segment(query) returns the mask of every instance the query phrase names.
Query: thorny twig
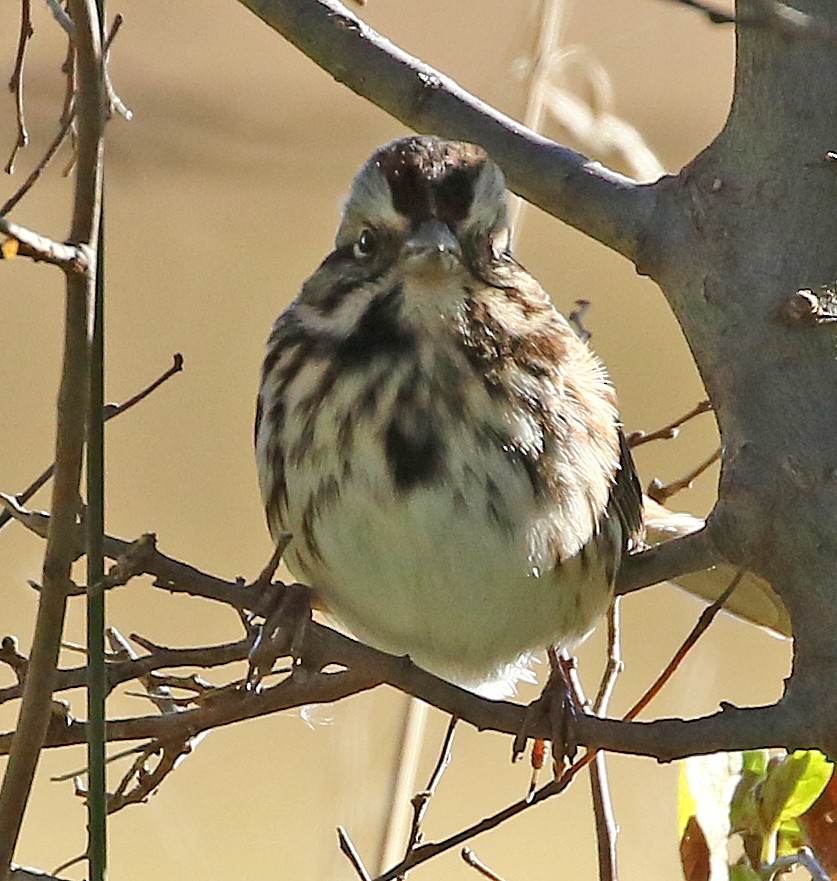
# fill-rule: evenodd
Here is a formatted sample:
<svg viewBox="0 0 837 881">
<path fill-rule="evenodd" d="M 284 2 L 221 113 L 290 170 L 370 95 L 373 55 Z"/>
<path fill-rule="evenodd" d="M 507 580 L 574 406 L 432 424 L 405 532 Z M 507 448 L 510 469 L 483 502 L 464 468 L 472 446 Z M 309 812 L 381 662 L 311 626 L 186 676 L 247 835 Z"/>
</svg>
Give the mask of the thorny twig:
<svg viewBox="0 0 837 881">
<path fill-rule="evenodd" d="M 106 422 L 125 412 L 141 402 L 173 376 L 183 370 L 183 355 L 175 352 L 172 365 L 168 368 L 150 384 L 120 404 L 108 404 L 105 409 L 104 420 Z M 14 496 L 19 505 L 23 505 L 51 478 L 54 471 L 55 463 L 53 462 L 24 490 Z M 13 518 L 7 508 L 0 512 L 0 529 Z"/>
<path fill-rule="evenodd" d="M 689 489 L 694 481 L 710 467 L 721 458 L 722 450 L 719 446 L 710 456 L 691 471 L 679 479 L 667 484 L 663 484 L 656 478 L 651 481 L 646 491 L 648 496 L 660 504 L 664 504 L 669 498 L 685 489 Z"/>
</svg>

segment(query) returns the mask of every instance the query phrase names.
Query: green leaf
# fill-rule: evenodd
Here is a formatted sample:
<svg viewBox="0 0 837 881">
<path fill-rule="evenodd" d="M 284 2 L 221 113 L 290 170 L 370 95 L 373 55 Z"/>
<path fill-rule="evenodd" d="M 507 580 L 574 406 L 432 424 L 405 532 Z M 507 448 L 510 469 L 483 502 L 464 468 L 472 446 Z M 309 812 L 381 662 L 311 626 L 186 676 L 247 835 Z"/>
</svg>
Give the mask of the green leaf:
<svg viewBox="0 0 837 881">
<path fill-rule="evenodd" d="M 760 779 L 765 777 L 767 773 L 769 757 L 769 751 L 766 749 L 755 749 L 742 752 L 743 762 L 743 769 L 745 773 L 749 773 Z"/>
<path fill-rule="evenodd" d="M 748 861 L 742 861 L 730 867 L 729 877 L 729 881 L 762 881 L 761 876 L 752 867 Z"/>
<path fill-rule="evenodd" d="M 681 762 L 679 768 L 678 791 L 678 808 L 677 829 L 678 841 L 682 840 L 684 832 L 690 819 L 696 815 L 696 801 L 690 789 L 687 775 L 685 762 Z"/>
<path fill-rule="evenodd" d="M 798 821 L 795 818 L 781 823 L 778 830 L 776 852 L 779 857 L 798 852 L 800 848 L 808 844 L 807 840 Z"/>
<path fill-rule="evenodd" d="M 787 756 L 769 769 L 761 794 L 760 812 L 766 829 L 774 829 L 782 822 L 796 818 L 806 812 L 821 794 L 832 774 L 833 766 L 820 751 L 813 750 L 799 750 Z"/>
</svg>

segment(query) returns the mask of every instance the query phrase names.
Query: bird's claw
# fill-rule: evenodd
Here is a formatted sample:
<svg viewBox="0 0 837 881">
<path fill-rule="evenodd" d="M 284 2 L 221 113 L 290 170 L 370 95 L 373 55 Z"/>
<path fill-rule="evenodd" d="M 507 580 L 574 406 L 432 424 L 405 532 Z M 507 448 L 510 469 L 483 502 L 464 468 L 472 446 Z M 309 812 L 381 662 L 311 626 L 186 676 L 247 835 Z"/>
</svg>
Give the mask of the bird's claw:
<svg viewBox="0 0 837 881">
<path fill-rule="evenodd" d="M 311 619 L 311 592 L 306 586 L 299 584 L 292 584 L 281 587 L 274 610 L 267 615 L 259 627 L 252 647 L 248 656 L 249 666 L 245 686 L 248 690 L 257 691 L 264 676 L 269 674 L 278 658 L 289 656 L 296 661 L 301 657 L 303 644 L 308 623 Z"/>
</svg>

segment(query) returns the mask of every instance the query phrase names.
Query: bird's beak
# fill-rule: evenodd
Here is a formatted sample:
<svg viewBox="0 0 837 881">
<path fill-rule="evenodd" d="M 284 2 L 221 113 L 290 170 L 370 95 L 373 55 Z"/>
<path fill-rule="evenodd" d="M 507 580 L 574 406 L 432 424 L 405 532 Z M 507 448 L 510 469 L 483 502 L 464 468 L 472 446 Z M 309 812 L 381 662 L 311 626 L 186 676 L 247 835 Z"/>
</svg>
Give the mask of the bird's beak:
<svg viewBox="0 0 837 881">
<path fill-rule="evenodd" d="M 427 220 L 422 222 L 409 234 L 402 248 L 402 254 L 405 261 L 418 267 L 447 269 L 461 260 L 462 254 L 460 244 L 448 225 L 438 220 Z"/>
</svg>

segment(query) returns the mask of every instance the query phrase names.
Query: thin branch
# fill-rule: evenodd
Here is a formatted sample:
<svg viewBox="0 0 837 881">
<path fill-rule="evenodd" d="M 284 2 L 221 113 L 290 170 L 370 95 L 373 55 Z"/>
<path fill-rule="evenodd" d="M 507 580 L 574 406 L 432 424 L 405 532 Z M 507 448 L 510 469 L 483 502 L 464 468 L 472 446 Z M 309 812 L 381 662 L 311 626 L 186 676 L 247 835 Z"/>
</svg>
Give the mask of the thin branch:
<svg viewBox="0 0 837 881">
<path fill-rule="evenodd" d="M 532 131 L 469 94 L 448 77 L 404 52 L 365 24 L 337 0 L 312 0 L 301 5 L 297 0 L 239 0 L 243 4 L 335 78 L 415 130 L 480 143 L 504 169 L 512 191 L 635 261 L 640 243 L 647 237 L 656 200 L 655 185 L 640 185 Z"/>
<path fill-rule="evenodd" d="M 675 578 L 688 573 L 708 569 L 724 560 L 716 546 L 709 529 L 705 527 L 699 531 L 666 541 L 625 558 L 622 563 L 617 577 L 616 592 L 621 595 Z"/>
<path fill-rule="evenodd" d="M 65 116 L 56 135 L 42 157 L 18 189 L 0 208 L 0 218 L 10 212 L 24 197 L 39 179 L 44 171 L 56 154 L 66 138 L 75 120 L 74 109 Z"/>
<path fill-rule="evenodd" d="M 175 768 L 183 757 L 191 753 L 194 745 L 193 738 L 167 743 L 154 742 L 146 747 L 125 775 L 114 793 L 109 796 L 107 802 L 107 813 L 112 814 L 129 805 L 145 803 L 160 787 L 165 779 Z M 148 759 L 159 753 L 159 758 L 153 771 L 149 772 L 145 766 Z M 131 780 L 137 781 L 131 786 Z"/>
<path fill-rule="evenodd" d="M 615 819 L 610 793 L 605 754 L 598 751 L 590 768 L 591 794 L 596 828 L 599 872 L 600 881 L 618 881 L 616 840 L 618 836 L 618 825 Z M 602 716 L 606 714 L 610 698 L 616 681 L 624 666 L 621 655 L 620 622 L 620 597 L 615 597 L 608 611 L 607 622 L 607 662 L 592 710 L 595 715 Z"/>
<path fill-rule="evenodd" d="M 476 870 L 480 874 L 492 881 L 504 881 L 504 879 L 479 859 L 471 848 L 464 847 L 460 855 L 465 863 Z"/>
<path fill-rule="evenodd" d="M 339 845 L 341 851 L 347 858 L 362 881 L 371 881 L 371 877 L 366 869 L 358 852 L 355 846 L 347 832 L 342 826 L 338 826 L 337 829 Z"/>
<path fill-rule="evenodd" d="M 9 84 L 9 91 L 14 93 L 17 129 L 17 139 L 4 169 L 7 174 L 13 174 L 18 151 L 29 144 L 29 137 L 25 122 L 23 90 L 23 78 L 26 49 L 29 40 L 34 34 L 31 22 L 31 0 L 21 0 L 21 16 L 19 37 L 15 64 Z"/>
<path fill-rule="evenodd" d="M 592 706 L 593 713 L 598 716 L 604 716 L 607 712 L 610 699 L 617 680 L 624 668 L 621 651 L 621 599 L 617 596 L 612 601 L 607 614 L 607 661 L 596 697 Z"/>
<path fill-rule="evenodd" d="M 106 405 L 104 418 L 106 422 L 124 413 L 141 402 L 172 377 L 183 370 L 183 356 L 179 353 L 174 353 L 172 365 L 151 383 L 131 397 L 121 403 Z M 28 487 L 13 497 L 20 506 L 24 504 L 53 476 L 55 465 L 54 461 L 36 477 Z M 0 512 L 0 529 L 13 518 L 9 510 L 5 508 Z"/>
<path fill-rule="evenodd" d="M 68 879 L 62 879 L 57 876 L 57 872 L 49 873 L 29 867 L 23 867 L 12 864 L 10 875 L 12 881 L 68 881 Z"/>
<path fill-rule="evenodd" d="M 647 433 L 641 430 L 634 431 L 627 435 L 628 445 L 633 448 L 652 441 L 662 439 L 672 439 L 678 436 L 680 427 L 697 416 L 710 411 L 713 409 L 711 402 L 706 398 L 682 416 L 657 430 Z"/>
<path fill-rule="evenodd" d="M 807 870 L 813 881 L 831 881 L 831 877 L 810 848 L 804 846 L 797 852 L 779 857 L 771 864 L 762 868 L 759 872 L 759 876 L 766 881 L 772 881 L 779 874 L 784 874 L 799 866 Z"/>
<path fill-rule="evenodd" d="M 37 262 L 45 262 L 59 267 L 70 275 L 82 275 L 86 272 L 90 262 L 89 252 L 83 247 L 67 243 L 61 243 L 33 231 L 9 220 L 0 216 L 0 233 L 18 242 L 17 255 L 30 258 Z"/>
<path fill-rule="evenodd" d="M 405 858 L 417 846 L 421 843 L 423 835 L 422 830 L 422 824 L 431 800 L 434 795 L 443 775 L 451 760 L 453 740 L 458 719 L 453 715 L 450 720 L 444 737 L 437 762 L 426 787 L 415 795 L 412 800 L 413 815 L 410 832 L 405 852 Z"/>
<path fill-rule="evenodd" d="M 626 715 L 625 720 L 633 720 L 642 712 L 670 679 L 700 637 L 706 630 L 723 607 L 728 599 L 740 582 L 746 570 L 740 568 L 728 586 L 721 594 L 718 599 L 704 609 L 694 627 L 665 668 L 652 685 Z"/>
<path fill-rule="evenodd" d="M 659 504 L 664 504 L 672 496 L 686 489 L 691 488 L 693 482 L 710 467 L 721 458 L 723 448 L 719 447 L 711 455 L 683 477 L 668 484 L 663 484 L 657 479 L 652 480 L 647 490 L 647 495 Z"/>
<path fill-rule="evenodd" d="M 55 19 L 65 32 L 71 39 L 75 34 L 75 25 L 73 20 L 67 13 L 59 0 L 46 0 L 47 4 L 51 11 Z"/>
<path fill-rule="evenodd" d="M 68 56 L 61 68 L 67 75 L 67 86 L 59 130 L 42 157 L 18 189 L 0 208 L 0 217 L 7 214 L 18 204 L 37 182 L 60 148 L 75 124 L 76 117 L 74 97 L 74 79 L 72 75 L 74 63 L 74 49 L 71 41 L 68 46 Z M 108 51 L 123 21 L 123 17 L 118 14 L 114 19 L 111 29 L 105 41 L 104 50 Z M 114 98 L 112 94 L 109 100 L 113 103 Z M 129 110 L 126 118 L 130 118 Z"/>
</svg>

